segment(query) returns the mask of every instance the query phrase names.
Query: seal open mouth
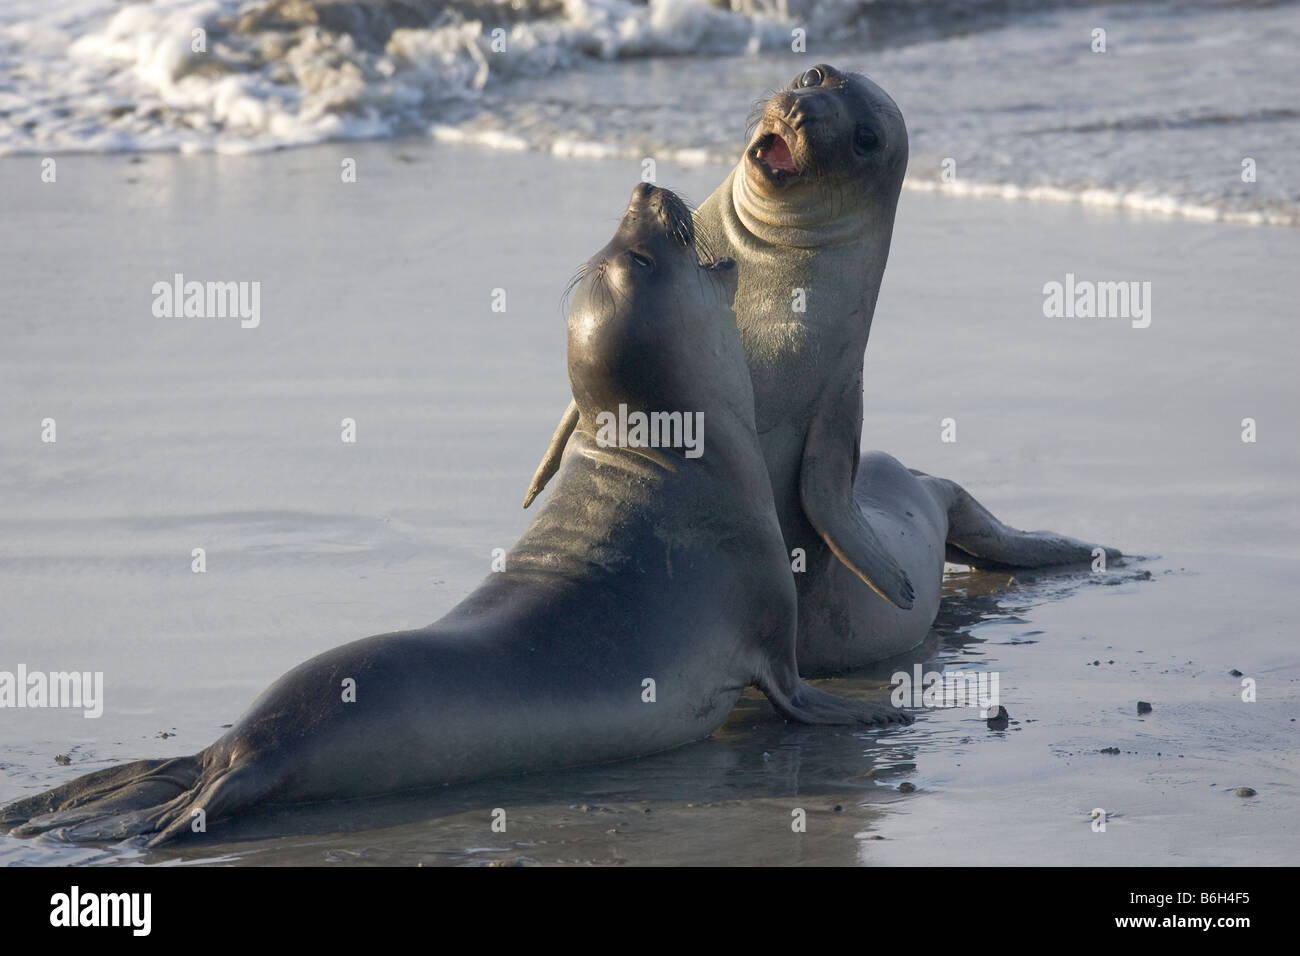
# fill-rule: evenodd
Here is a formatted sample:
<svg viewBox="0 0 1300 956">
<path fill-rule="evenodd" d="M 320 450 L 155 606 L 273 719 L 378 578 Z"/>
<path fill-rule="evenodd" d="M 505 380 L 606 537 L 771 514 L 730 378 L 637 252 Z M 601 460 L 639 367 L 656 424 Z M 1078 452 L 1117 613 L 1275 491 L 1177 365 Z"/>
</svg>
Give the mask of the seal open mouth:
<svg viewBox="0 0 1300 956">
<path fill-rule="evenodd" d="M 781 183 L 799 175 L 799 170 L 793 158 L 792 152 L 786 140 L 776 132 L 769 132 L 756 140 L 750 151 L 750 158 L 756 162 L 771 181 Z"/>
</svg>

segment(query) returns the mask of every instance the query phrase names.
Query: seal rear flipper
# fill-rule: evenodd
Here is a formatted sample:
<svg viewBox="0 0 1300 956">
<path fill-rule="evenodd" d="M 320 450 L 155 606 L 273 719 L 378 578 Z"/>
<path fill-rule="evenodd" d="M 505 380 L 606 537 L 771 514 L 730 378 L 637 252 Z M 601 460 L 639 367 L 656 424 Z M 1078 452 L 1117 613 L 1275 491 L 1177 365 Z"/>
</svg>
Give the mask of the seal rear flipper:
<svg viewBox="0 0 1300 956">
<path fill-rule="evenodd" d="M 557 471 L 565 447 L 579 420 L 579 411 L 576 401 L 571 399 L 556 429 L 546 452 L 534 475 L 523 502 L 523 508 L 527 509 Z"/>
<path fill-rule="evenodd" d="M 0 826 L 19 836 L 29 836 L 52 831 L 63 831 L 57 835 L 71 840 L 71 829 L 93 829 L 96 825 L 118 821 L 105 827 L 107 834 L 99 839 L 130 836 L 143 831 L 148 824 L 139 820 L 129 827 L 125 818 L 168 803 L 194 786 L 202 770 L 198 755 L 162 760 L 142 760 L 90 773 L 44 793 L 15 802 L 0 811 Z"/>
<path fill-rule="evenodd" d="M 87 775 L 56 789 L 4 808 L 4 820 L 23 814 L 29 808 L 40 811 L 12 830 L 13 835 L 28 836 L 44 833 L 53 838 L 74 843 L 118 841 L 132 837 L 151 834 L 145 845 L 154 847 L 195 829 L 195 819 L 202 819 L 203 827 L 261 799 L 272 789 L 272 780 L 253 765 L 232 766 L 213 762 L 206 752 L 188 757 L 137 762 Z"/>
<path fill-rule="evenodd" d="M 195 790 L 183 795 L 163 810 L 155 829 L 160 831 L 145 844 L 151 848 L 166 843 L 192 830 L 196 810 L 202 810 L 205 822 L 213 822 L 231 816 L 234 812 L 261 802 L 275 789 L 275 780 L 265 769 L 254 764 L 243 764 L 237 767 L 224 766 L 205 773 Z"/>
<path fill-rule="evenodd" d="M 1049 531 L 1021 531 L 1000 521 L 958 484 L 949 480 L 918 475 L 927 481 L 940 483 L 948 502 L 947 560 L 984 569 L 1013 568 L 1035 568 L 1092 562 L 1095 549 L 1102 547 L 1108 561 L 1122 558 L 1122 553 L 1117 549 L 1088 543 Z"/>
<path fill-rule="evenodd" d="M 905 711 L 891 705 L 848 699 L 819 690 L 799 679 L 785 682 L 787 690 L 773 681 L 762 681 L 758 685 L 778 712 L 789 721 L 807 724 L 888 726 L 912 724 L 914 718 Z"/>
<path fill-rule="evenodd" d="M 809 522 L 839 561 L 884 599 L 905 610 L 914 605 L 913 587 L 906 573 L 891 556 L 863 514 L 853 495 L 853 471 L 857 456 L 857 443 L 850 435 L 832 435 L 827 414 L 818 414 L 811 422 L 805 443 L 800 476 L 800 500 Z M 844 447 L 845 455 L 829 454 L 829 450 Z"/>
</svg>

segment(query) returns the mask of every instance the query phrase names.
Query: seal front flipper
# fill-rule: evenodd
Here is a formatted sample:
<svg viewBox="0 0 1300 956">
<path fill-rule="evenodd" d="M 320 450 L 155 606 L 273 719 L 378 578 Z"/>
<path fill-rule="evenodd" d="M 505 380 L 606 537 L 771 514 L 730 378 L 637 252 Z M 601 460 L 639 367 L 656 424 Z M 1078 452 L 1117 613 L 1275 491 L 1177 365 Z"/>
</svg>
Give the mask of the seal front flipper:
<svg viewBox="0 0 1300 956">
<path fill-rule="evenodd" d="M 523 508 L 527 509 L 536 497 L 558 470 L 564 449 L 579 420 L 579 411 L 576 401 L 571 399 L 555 431 L 550 444 L 534 475 L 531 483 L 523 502 Z"/>
<path fill-rule="evenodd" d="M 809 522 L 837 558 L 875 592 L 899 608 L 910 609 L 914 602 L 913 587 L 906 574 L 889 553 L 863 514 L 853 495 L 854 464 L 857 460 L 858 438 L 850 433 L 829 410 L 824 407 L 811 420 L 805 443 L 800 475 L 800 500 Z"/>
</svg>

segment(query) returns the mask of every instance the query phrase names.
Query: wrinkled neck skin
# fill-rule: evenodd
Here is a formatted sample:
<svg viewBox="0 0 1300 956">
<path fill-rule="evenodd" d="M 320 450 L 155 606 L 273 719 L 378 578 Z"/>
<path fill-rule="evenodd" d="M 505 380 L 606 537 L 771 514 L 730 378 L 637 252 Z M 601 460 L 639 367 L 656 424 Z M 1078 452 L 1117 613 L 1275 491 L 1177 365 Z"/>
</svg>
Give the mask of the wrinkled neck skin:
<svg viewBox="0 0 1300 956">
<path fill-rule="evenodd" d="M 808 249 L 822 248 L 830 245 L 860 241 L 867 229 L 867 223 L 861 213 L 850 204 L 836 201 L 837 193 L 819 197 L 817 201 L 795 204 L 780 202 L 753 187 L 745 174 L 743 162 L 734 168 L 728 178 L 731 208 L 740 231 L 756 242 L 769 245 Z"/>
</svg>

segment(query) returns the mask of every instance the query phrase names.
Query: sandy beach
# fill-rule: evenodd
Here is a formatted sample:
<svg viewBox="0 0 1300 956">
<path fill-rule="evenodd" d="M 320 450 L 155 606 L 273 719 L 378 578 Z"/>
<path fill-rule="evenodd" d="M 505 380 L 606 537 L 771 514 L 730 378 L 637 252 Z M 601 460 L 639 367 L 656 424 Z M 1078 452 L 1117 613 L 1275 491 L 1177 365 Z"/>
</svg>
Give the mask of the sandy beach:
<svg viewBox="0 0 1300 956">
<path fill-rule="evenodd" d="M 1010 726 L 993 731 L 970 709 L 924 711 L 907 730 L 858 732 L 786 726 L 754 692 L 710 740 L 648 759 L 333 808 L 272 812 L 240 824 L 238 840 L 201 839 L 150 853 L 0 837 L 0 862 L 426 863 L 505 862 L 871 864 L 1282 864 L 1292 862 L 1300 798 L 1300 676 L 1291 624 L 1300 574 L 1294 308 L 1300 232 L 1077 207 L 905 193 L 867 356 L 865 447 L 883 448 L 910 466 L 958 480 L 1006 522 L 1115 544 L 1133 558 L 1104 572 L 1009 576 L 949 571 L 949 600 L 930 639 L 912 655 L 824 685 L 841 693 L 884 698 L 892 673 L 913 667 L 998 671 Z M 529 521 L 519 501 L 568 396 L 561 290 L 578 264 L 606 241 L 641 171 L 638 164 L 404 141 L 329 145 L 258 156 L 58 156 L 56 183 L 42 183 L 37 157 L 0 158 L 4 348 L 0 355 L 0 566 L 8 620 L 0 633 L 0 668 L 104 671 L 104 712 L 8 709 L 0 742 L 0 804 L 122 760 L 192 753 L 209 744 L 273 678 L 313 654 L 361 636 L 430 623 L 470 591 Z M 1149 327 L 1121 319 L 1045 318 L 1043 285 L 1067 276 L 1151 282 Z M 260 282 L 260 320 L 156 318 L 151 288 L 177 273 L 197 280 Z M 660 163 L 658 181 L 700 202 L 726 169 Z M 512 807 L 509 837 L 489 832 L 491 808 Z M 808 833 L 791 834 L 790 809 L 808 810 Z M 206 574 L 191 573 L 192 548 L 206 549 Z M 357 443 L 340 442 L 342 419 L 356 420 Z M 57 421 L 57 443 L 41 442 L 44 418 Z M 1108 812 L 1106 833 L 1090 828 L 1094 808 Z M 340 181 L 344 160 L 356 160 L 356 183 Z M 1257 441 L 1242 442 L 1244 418 L 1256 420 Z M 1257 700 L 1242 701 L 1242 678 L 1255 680 Z M 492 311 L 493 289 L 505 289 L 506 311 Z M 958 440 L 940 440 L 950 417 Z"/>
</svg>

